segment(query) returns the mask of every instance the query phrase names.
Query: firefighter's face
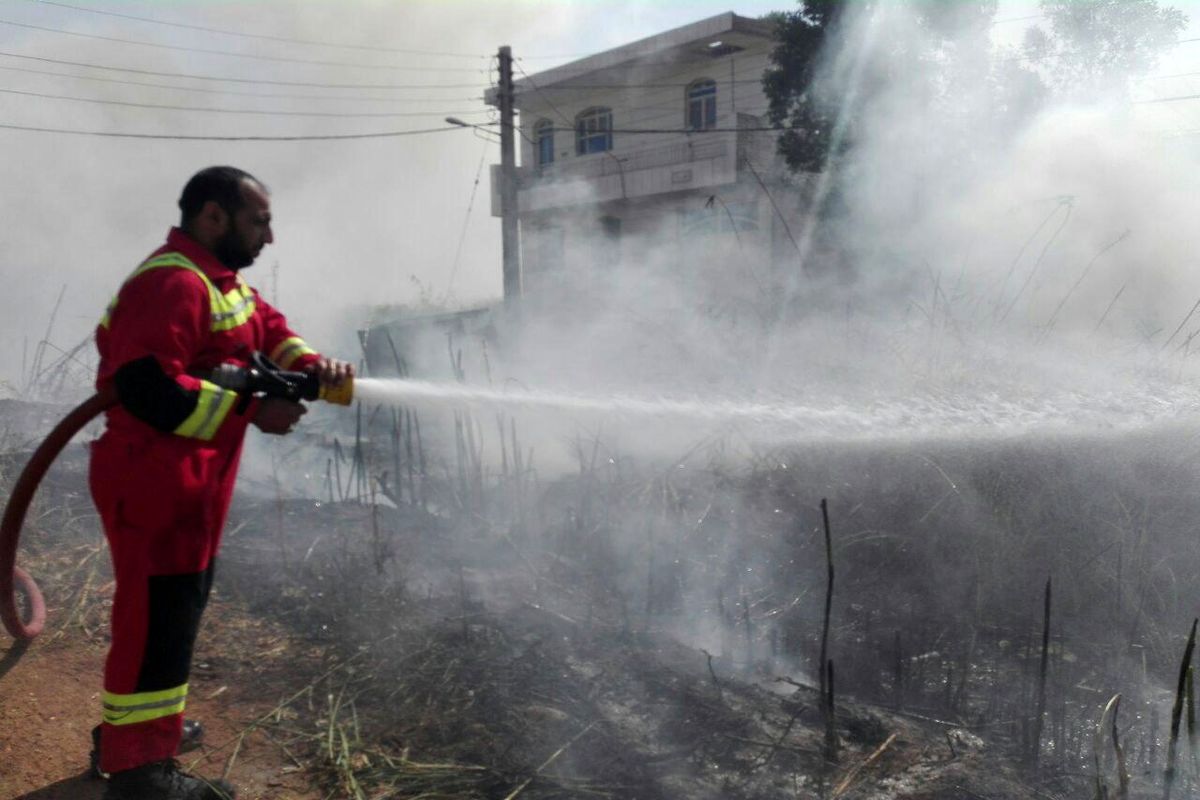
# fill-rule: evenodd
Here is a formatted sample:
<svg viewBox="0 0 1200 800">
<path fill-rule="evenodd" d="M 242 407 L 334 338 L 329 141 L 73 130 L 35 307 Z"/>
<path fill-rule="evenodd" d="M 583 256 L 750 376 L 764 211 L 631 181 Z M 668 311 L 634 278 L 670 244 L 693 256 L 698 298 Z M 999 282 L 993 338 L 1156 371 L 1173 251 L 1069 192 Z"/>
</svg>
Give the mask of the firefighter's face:
<svg viewBox="0 0 1200 800">
<path fill-rule="evenodd" d="M 242 185 L 243 205 L 234 213 L 226 215 L 227 223 L 225 230 L 216 243 L 213 251 L 219 260 L 231 269 L 237 270 L 248 266 L 253 263 L 265 245 L 273 241 L 271 219 L 270 199 L 262 187 L 251 181 L 244 181 Z"/>
</svg>

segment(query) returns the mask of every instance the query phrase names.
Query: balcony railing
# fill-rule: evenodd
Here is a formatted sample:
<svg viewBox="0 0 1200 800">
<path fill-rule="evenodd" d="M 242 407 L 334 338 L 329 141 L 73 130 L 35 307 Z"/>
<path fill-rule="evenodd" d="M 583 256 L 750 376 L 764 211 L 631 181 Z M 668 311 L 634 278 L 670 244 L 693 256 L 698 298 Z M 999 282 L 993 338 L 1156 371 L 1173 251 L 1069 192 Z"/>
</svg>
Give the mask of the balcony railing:
<svg viewBox="0 0 1200 800">
<path fill-rule="evenodd" d="M 734 141 L 734 134 L 729 132 L 688 134 L 686 140 L 663 145 L 655 145 L 628 151 L 615 151 L 572 158 L 546 165 L 522 168 L 518 173 L 523 188 L 538 182 L 550 182 L 584 178 L 597 178 L 640 170 L 674 166 L 727 156 Z"/>
<path fill-rule="evenodd" d="M 739 173 L 749 161 L 758 172 L 768 170 L 774 158 L 774 134 L 757 129 L 762 126 L 756 117 L 738 119 L 745 130 L 681 134 L 667 142 L 570 158 L 547 165 L 520 167 L 517 172 L 519 204 L 523 214 L 583 203 L 651 196 L 662 193 L 722 185 L 736 181 Z M 496 175 L 493 180 L 493 213 L 498 215 L 499 210 Z"/>
</svg>

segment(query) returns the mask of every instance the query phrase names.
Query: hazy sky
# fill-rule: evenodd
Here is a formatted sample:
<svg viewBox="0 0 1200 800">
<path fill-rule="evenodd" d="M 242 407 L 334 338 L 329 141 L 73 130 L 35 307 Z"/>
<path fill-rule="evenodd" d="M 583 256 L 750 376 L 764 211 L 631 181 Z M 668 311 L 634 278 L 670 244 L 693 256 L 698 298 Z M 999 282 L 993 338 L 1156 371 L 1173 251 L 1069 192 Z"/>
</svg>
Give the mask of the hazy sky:
<svg viewBox="0 0 1200 800">
<path fill-rule="evenodd" d="M 50 340 L 66 349 L 86 338 L 120 280 L 160 241 L 177 216 L 175 201 L 188 175 L 213 163 L 233 163 L 258 175 L 273 189 L 277 242 L 246 275 L 270 298 L 274 295 L 273 265 L 278 265 L 278 303 L 316 345 L 354 358 L 353 332 L 372 303 L 471 305 L 485 303 L 499 294 L 499 225 L 490 215 L 487 164 L 498 160 L 496 144 L 467 129 L 352 141 L 200 141 L 110 138 L 0 128 L 0 222 L 0 265 L 7 289 L 0 297 L 0 381 L 17 384 L 24 359 L 43 335 L 59 291 L 67 288 Z M 480 97 L 494 79 L 492 58 L 498 45 L 510 43 L 522 69 L 531 72 L 728 10 L 753 17 L 792 3 L 634 2 L 120 2 L 1 0 L 0 13 L 0 125 L 173 136 L 305 136 L 441 128 L 448 113 L 475 122 L 489 119 Z M 999 38 L 1019 36 L 1035 3 L 1003 3 L 996 31 Z M 1160 110 L 1166 125 L 1200 128 L 1200 103 L 1182 102 Z M 1200 43 L 1181 45 L 1163 71 L 1200 71 Z M 1200 91 L 1195 77 L 1162 83 L 1163 93 Z M 357 47 L 327 47 L 290 40 L 346 43 Z M 480 184 L 468 217 L 476 175 Z M 1178 4 L 1197 17 L 1191 2 Z"/>
</svg>

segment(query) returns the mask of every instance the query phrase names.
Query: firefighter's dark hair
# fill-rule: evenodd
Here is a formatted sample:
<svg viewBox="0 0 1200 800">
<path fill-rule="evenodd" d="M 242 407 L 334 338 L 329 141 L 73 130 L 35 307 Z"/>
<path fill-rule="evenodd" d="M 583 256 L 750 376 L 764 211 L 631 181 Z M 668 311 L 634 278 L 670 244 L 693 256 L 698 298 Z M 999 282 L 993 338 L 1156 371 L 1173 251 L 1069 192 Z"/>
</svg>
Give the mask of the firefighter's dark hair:
<svg viewBox="0 0 1200 800">
<path fill-rule="evenodd" d="M 186 227 L 200 212 L 208 201 L 215 201 L 223 210 L 232 215 L 244 205 L 242 190 L 243 181 L 248 180 L 257 184 L 265 190 L 265 185 L 251 174 L 232 166 L 212 166 L 204 169 L 195 174 L 186 184 L 178 202 L 181 213 L 181 226 Z"/>
</svg>

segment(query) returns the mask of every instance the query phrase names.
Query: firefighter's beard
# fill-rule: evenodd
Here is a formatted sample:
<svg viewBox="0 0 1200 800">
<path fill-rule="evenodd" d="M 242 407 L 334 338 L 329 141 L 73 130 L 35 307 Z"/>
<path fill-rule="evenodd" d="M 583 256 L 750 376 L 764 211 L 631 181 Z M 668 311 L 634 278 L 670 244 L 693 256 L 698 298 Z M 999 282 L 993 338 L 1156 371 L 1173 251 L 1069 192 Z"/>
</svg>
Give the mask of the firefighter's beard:
<svg viewBox="0 0 1200 800">
<path fill-rule="evenodd" d="M 252 264 L 257 254 L 250 251 L 246 246 L 235 226 L 231 225 L 224 236 L 215 245 L 213 251 L 218 260 L 231 270 L 237 271 Z"/>
</svg>

